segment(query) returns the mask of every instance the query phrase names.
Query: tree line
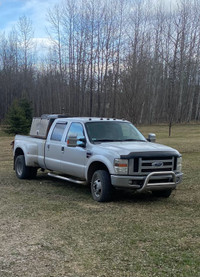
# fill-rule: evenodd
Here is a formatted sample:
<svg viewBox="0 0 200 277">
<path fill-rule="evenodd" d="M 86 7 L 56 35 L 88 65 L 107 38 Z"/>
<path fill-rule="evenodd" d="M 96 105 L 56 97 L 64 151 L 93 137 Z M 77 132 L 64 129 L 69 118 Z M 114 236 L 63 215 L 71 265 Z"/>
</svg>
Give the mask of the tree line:
<svg viewBox="0 0 200 277">
<path fill-rule="evenodd" d="M 37 53 L 33 39 L 34 33 L 30 19 L 25 16 L 19 18 L 18 23 L 9 34 L 0 33 L 0 120 L 4 119 L 13 101 L 25 97 L 32 102 L 34 116 L 39 116 L 45 113 L 66 113 L 73 116 L 97 116 L 126 118 L 137 124 L 143 123 L 148 124 L 154 123 L 167 122 L 171 125 L 175 122 L 187 122 L 200 120 L 200 10 L 199 0 L 181 0 L 172 5 L 166 5 L 161 1 L 139 0 L 65 0 L 60 4 L 47 11 L 47 15 L 49 43 L 48 51 L 43 55 Z"/>
</svg>

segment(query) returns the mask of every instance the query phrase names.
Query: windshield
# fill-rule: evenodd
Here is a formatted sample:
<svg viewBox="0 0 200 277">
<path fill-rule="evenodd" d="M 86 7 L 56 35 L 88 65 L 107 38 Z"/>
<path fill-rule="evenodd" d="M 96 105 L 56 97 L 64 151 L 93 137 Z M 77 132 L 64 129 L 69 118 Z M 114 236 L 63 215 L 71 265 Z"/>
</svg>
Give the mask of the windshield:
<svg viewBox="0 0 200 277">
<path fill-rule="evenodd" d="M 100 122 L 88 122 L 85 124 L 89 139 L 92 143 L 99 142 L 120 141 L 147 141 L 144 137 L 132 124 L 128 122 L 110 121 L 104 121 Z"/>
</svg>

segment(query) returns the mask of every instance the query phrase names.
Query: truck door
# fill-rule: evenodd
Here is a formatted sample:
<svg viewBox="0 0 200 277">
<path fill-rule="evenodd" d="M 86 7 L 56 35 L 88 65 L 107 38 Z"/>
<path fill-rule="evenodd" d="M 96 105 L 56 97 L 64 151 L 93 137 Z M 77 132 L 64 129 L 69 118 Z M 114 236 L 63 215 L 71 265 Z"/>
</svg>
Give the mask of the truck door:
<svg viewBox="0 0 200 277">
<path fill-rule="evenodd" d="M 62 151 L 62 145 L 61 141 L 67 124 L 67 122 L 57 122 L 50 136 L 47 140 L 45 147 L 45 164 L 47 169 L 58 171 L 61 171 L 61 163 L 60 163 Z"/>
<path fill-rule="evenodd" d="M 67 140 L 70 135 L 76 135 L 78 139 L 83 138 L 85 138 L 83 125 L 81 123 L 77 122 L 73 122 L 70 126 L 67 134 L 65 140 L 65 142 L 62 147 L 63 151 L 62 150 L 61 160 L 61 164 L 62 172 L 69 175 L 81 178 L 84 178 L 85 176 L 86 153 L 86 149 L 82 147 L 78 146 L 79 143 L 81 144 L 81 142 L 78 142 L 76 147 L 68 147 L 67 144 Z"/>
</svg>

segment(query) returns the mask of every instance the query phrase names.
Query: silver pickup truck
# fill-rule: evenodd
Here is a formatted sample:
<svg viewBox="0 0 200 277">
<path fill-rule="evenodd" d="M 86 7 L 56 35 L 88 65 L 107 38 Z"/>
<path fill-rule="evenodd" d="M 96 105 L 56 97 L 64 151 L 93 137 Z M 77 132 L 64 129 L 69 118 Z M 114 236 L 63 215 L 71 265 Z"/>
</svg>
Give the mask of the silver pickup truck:
<svg viewBox="0 0 200 277">
<path fill-rule="evenodd" d="M 181 169 L 182 157 L 178 151 L 169 147 L 155 143 L 155 134 L 150 134 L 147 140 L 129 121 L 116 119 L 102 118 L 73 118 L 56 115 L 45 115 L 40 118 L 34 118 L 31 127 L 30 136 L 26 136 L 16 135 L 14 143 L 14 167 L 17 177 L 22 179 L 35 177 L 39 168 L 43 170 L 48 170 L 48 175 L 79 184 L 90 184 L 93 199 L 100 202 L 109 201 L 112 196 L 113 188 L 131 189 L 138 192 L 151 191 L 156 196 L 165 197 L 169 197 L 172 191 L 182 180 L 182 174 Z"/>
</svg>

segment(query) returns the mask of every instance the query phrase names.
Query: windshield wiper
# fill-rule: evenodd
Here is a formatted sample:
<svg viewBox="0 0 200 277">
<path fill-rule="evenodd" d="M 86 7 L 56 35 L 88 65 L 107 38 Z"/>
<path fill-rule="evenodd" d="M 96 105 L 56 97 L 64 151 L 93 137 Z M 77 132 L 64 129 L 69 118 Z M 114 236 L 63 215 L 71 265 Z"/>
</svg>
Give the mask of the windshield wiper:
<svg viewBox="0 0 200 277">
<path fill-rule="evenodd" d="M 121 139 L 117 140 L 113 140 L 113 141 L 120 142 L 133 142 L 131 141 L 136 142 L 146 142 L 146 140 L 134 139 Z"/>
<path fill-rule="evenodd" d="M 147 142 L 145 140 L 133 139 L 120 139 L 122 140 L 118 139 L 120 140 L 116 139 L 96 139 L 98 140 L 93 140 L 94 144 L 96 142 L 100 142 L 98 143 L 103 142 L 129 142 L 133 141 L 136 142 L 134 141 L 141 142 Z"/>
<path fill-rule="evenodd" d="M 98 139 L 96 140 L 96 139 L 91 141 L 96 142 L 113 142 L 117 140 L 109 139 Z"/>
<path fill-rule="evenodd" d="M 141 142 L 145 142 L 145 140 L 135 139 L 125 139 L 120 141 L 134 141 Z"/>
</svg>

